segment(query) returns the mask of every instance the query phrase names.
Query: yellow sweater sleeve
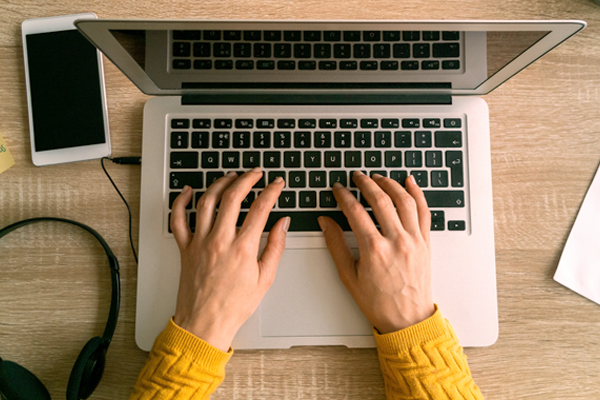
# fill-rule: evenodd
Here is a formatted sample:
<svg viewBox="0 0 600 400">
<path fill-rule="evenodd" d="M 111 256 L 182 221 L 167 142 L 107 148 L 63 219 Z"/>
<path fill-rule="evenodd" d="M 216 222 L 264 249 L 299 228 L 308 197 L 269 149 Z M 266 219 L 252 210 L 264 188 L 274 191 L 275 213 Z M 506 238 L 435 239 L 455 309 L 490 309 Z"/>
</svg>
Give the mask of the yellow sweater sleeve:
<svg viewBox="0 0 600 400">
<path fill-rule="evenodd" d="M 384 378 L 385 390 L 388 400 L 402 399 L 443 400 L 483 399 L 481 392 L 474 382 L 468 366 L 467 359 L 449 322 L 443 318 L 437 306 L 434 315 L 422 322 L 402 330 L 387 334 L 380 334 L 374 330 L 377 345 L 380 363 Z"/>
<path fill-rule="evenodd" d="M 176 325 L 171 318 L 166 328 L 157 338 L 146 362 L 137 380 L 130 400 L 179 400 L 207 400 L 225 378 L 225 366 L 233 352 L 232 348 L 226 353 L 212 346 Z"/>
</svg>

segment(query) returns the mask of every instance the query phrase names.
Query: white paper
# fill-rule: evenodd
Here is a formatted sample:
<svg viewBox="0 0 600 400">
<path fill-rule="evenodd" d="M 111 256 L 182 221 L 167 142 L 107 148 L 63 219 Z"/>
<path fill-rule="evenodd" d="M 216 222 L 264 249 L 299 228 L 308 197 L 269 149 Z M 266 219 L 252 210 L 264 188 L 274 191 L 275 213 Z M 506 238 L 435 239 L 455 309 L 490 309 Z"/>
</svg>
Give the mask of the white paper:
<svg viewBox="0 0 600 400">
<path fill-rule="evenodd" d="M 555 280 L 579 294 L 595 302 L 600 304 L 600 168 L 599 168 L 585 197 L 560 259 L 558 267 L 554 276 Z"/>
</svg>

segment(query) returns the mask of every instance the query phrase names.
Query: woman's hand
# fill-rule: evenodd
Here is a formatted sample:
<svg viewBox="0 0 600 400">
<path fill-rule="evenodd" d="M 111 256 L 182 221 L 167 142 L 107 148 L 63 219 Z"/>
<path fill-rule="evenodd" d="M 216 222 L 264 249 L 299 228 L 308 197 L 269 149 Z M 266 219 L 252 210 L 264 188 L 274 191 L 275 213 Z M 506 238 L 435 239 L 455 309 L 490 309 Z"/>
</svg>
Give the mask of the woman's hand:
<svg viewBox="0 0 600 400">
<path fill-rule="evenodd" d="M 191 233 L 186 218 L 186 206 L 192 199 L 192 190 L 187 186 L 172 204 L 171 229 L 181 252 L 181 276 L 174 322 L 181 327 L 223 351 L 228 350 L 235 335 L 244 322 L 253 314 L 272 283 L 285 245 L 287 231 L 290 221 L 289 217 L 280 219 L 270 231 L 267 244 L 260 259 L 258 259 L 260 239 L 269 215 L 284 186 L 283 180 L 278 178 L 267 186 L 251 205 L 249 212 L 241 228 L 237 230 L 236 225 L 243 200 L 263 174 L 258 167 L 238 178 L 236 173 L 231 173 L 212 184 L 198 201 L 195 234 Z M 216 208 L 220 201 L 219 211 L 215 220 Z"/>
<path fill-rule="evenodd" d="M 406 190 L 394 180 L 375 174 L 372 179 L 360 172 L 354 172 L 353 180 L 371 207 L 380 227 L 379 231 L 365 209 L 347 189 L 336 183 L 333 188 L 334 195 L 340 207 L 346 216 L 358 242 L 360 259 L 356 260 L 346 242 L 342 230 L 336 222 L 327 217 L 319 217 L 319 222 L 324 233 L 327 245 L 336 265 L 341 279 L 367 318 L 381 334 L 390 333 L 407 327 L 422 321 L 433 315 L 435 310 L 432 298 L 430 263 L 430 240 L 429 235 L 431 216 L 423 193 L 411 175 L 406 181 Z"/>
</svg>

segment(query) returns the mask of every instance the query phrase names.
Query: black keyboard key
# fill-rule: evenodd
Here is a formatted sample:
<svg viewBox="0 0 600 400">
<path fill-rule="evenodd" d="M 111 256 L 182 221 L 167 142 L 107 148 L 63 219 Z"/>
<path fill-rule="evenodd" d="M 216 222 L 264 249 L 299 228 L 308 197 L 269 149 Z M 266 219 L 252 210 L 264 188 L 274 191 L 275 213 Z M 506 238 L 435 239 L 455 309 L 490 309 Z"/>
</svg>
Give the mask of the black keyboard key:
<svg viewBox="0 0 600 400">
<path fill-rule="evenodd" d="M 385 166 L 389 168 L 398 167 L 402 167 L 402 160 L 401 151 L 386 151 L 385 154 Z"/>
<path fill-rule="evenodd" d="M 297 148 L 310 148 L 311 146 L 311 132 L 307 131 L 296 131 L 298 132 L 294 132 L 294 147 Z"/>
<path fill-rule="evenodd" d="M 458 58 L 460 55 L 460 47 L 459 43 L 434 43 L 432 47 L 433 47 L 433 58 Z"/>
<path fill-rule="evenodd" d="M 223 34 L 224 40 L 237 41 L 241 40 L 242 36 L 242 32 L 238 30 L 227 30 L 223 32 Z"/>
<path fill-rule="evenodd" d="M 397 148 L 402 148 L 411 147 L 412 145 L 412 136 L 410 131 L 395 131 L 394 134 L 394 146 Z"/>
<path fill-rule="evenodd" d="M 446 151 L 446 167 L 450 167 L 451 177 L 451 187 L 463 187 L 464 185 L 463 168 L 462 151 Z"/>
<path fill-rule="evenodd" d="M 225 175 L 224 172 L 207 172 L 206 186 L 207 188 L 212 184 Z"/>
<path fill-rule="evenodd" d="M 392 147 L 392 133 L 389 131 L 376 131 L 375 134 L 375 147 L 380 148 L 387 148 Z"/>
<path fill-rule="evenodd" d="M 316 208 L 317 206 L 317 200 L 316 196 L 317 192 L 313 191 L 303 191 L 299 192 L 299 202 L 300 208 Z"/>
<path fill-rule="evenodd" d="M 321 41 L 321 31 L 304 31 L 303 34 L 304 41 L 308 42 Z"/>
<path fill-rule="evenodd" d="M 225 129 L 232 128 L 233 121 L 231 120 L 233 119 L 215 119 L 214 122 L 214 128 L 217 129 Z"/>
<path fill-rule="evenodd" d="M 371 56 L 371 45 L 369 44 L 362 43 L 358 44 L 354 44 L 353 47 L 353 58 L 361 59 L 366 58 L 370 58 Z"/>
<path fill-rule="evenodd" d="M 271 146 L 271 132 L 261 131 L 255 131 L 253 135 L 253 147 L 256 148 L 270 148 Z"/>
<path fill-rule="evenodd" d="M 237 128 L 246 129 L 253 128 L 254 123 L 253 119 L 236 119 L 235 122 L 235 127 Z"/>
<path fill-rule="evenodd" d="M 201 38 L 201 31 L 197 30 L 177 30 L 173 31 L 173 39 L 176 40 L 200 40 Z"/>
<path fill-rule="evenodd" d="M 391 171 L 390 174 L 390 178 L 394 180 L 400 184 L 400 185 L 405 186 L 405 182 L 407 177 L 408 176 L 407 171 Z"/>
<path fill-rule="evenodd" d="M 325 152 L 325 167 L 330 168 L 332 168 L 341 167 L 342 163 L 341 162 L 341 152 L 337 151 L 329 151 Z"/>
<path fill-rule="evenodd" d="M 229 148 L 230 143 L 230 134 L 229 132 L 221 131 L 213 131 L 212 136 L 212 147 L 215 148 Z"/>
<path fill-rule="evenodd" d="M 278 131 L 274 133 L 274 147 L 277 148 L 291 148 L 291 139 L 292 133 L 288 131 Z"/>
<path fill-rule="evenodd" d="M 250 43 L 235 43 L 233 47 L 234 57 L 239 58 L 248 58 L 252 56 L 251 45 Z"/>
<path fill-rule="evenodd" d="M 289 173 L 289 187 L 294 188 L 305 188 L 307 183 L 306 180 L 306 172 L 304 171 L 292 171 L 290 172 Z"/>
<path fill-rule="evenodd" d="M 372 167 L 378 168 L 382 166 L 382 156 L 381 151 L 366 151 L 365 154 L 365 167 L 374 168 Z"/>
<path fill-rule="evenodd" d="M 390 58 L 391 54 L 391 50 L 390 44 L 377 44 L 373 45 L 373 57 L 376 58 Z"/>
<path fill-rule="evenodd" d="M 254 69 L 254 61 L 250 60 L 236 60 L 235 66 L 237 70 L 250 70 Z"/>
<path fill-rule="evenodd" d="M 330 148 L 332 143 L 331 138 L 331 132 L 327 131 L 316 131 L 314 134 L 314 147 L 319 148 Z"/>
<path fill-rule="evenodd" d="M 251 133 L 248 131 L 237 131 L 233 133 L 233 148 L 249 148 L 250 146 L 250 139 Z"/>
<path fill-rule="evenodd" d="M 188 129 L 189 127 L 190 122 L 189 119 L 172 119 L 171 122 L 171 128 L 176 129 Z"/>
<path fill-rule="evenodd" d="M 296 206 L 296 192 L 292 191 L 282 191 L 282 192 L 279 197 L 279 203 L 278 201 L 279 208 L 283 209 L 288 208 L 295 208 Z"/>
<path fill-rule="evenodd" d="M 203 152 L 201 156 L 202 160 L 201 164 L 203 169 L 208 168 L 218 168 L 219 166 L 219 153 L 217 152 Z"/>
<path fill-rule="evenodd" d="M 341 119 L 340 122 L 340 128 L 357 128 L 358 124 L 358 123 L 357 119 Z"/>
<path fill-rule="evenodd" d="M 322 164 L 321 163 L 321 152 L 315 151 L 308 151 L 304 153 L 304 167 L 307 168 L 320 168 Z"/>
<path fill-rule="evenodd" d="M 242 157 L 243 161 L 243 168 L 252 168 L 260 166 L 260 153 L 258 152 L 244 152 Z"/>
<path fill-rule="evenodd" d="M 423 127 L 426 128 L 437 128 L 441 127 L 441 124 L 440 119 L 434 119 L 426 118 L 424 119 L 423 120 Z"/>
<path fill-rule="evenodd" d="M 319 61 L 319 70 L 336 70 L 337 68 L 337 62 L 335 61 Z"/>
<path fill-rule="evenodd" d="M 369 129 L 378 128 L 378 120 L 376 119 L 361 119 L 361 128 L 365 129 Z"/>
<path fill-rule="evenodd" d="M 397 119 L 382 119 L 381 122 L 381 127 L 384 128 L 398 128 L 399 126 L 399 120 Z"/>
<path fill-rule="evenodd" d="M 274 70 L 275 68 L 275 62 L 273 61 L 268 60 L 268 61 L 261 60 L 257 60 L 256 63 L 256 68 L 259 70 Z"/>
<path fill-rule="evenodd" d="M 171 142 L 170 144 L 171 148 L 175 148 L 179 149 L 188 147 L 189 139 L 189 133 L 187 132 L 171 132 Z"/>
<path fill-rule="evenodd" d="M 263 32 L 264 36 L 264 40 L 267 41 L 279 41 L 283 38 L 282 37 L 281 31 L 265 31 Z"/>
<path fill-rule="evenodd" d="M 337 182 L 341 184 L 342 186 L 346 187 L 347 185 L 347 175 L 346 171 L 330 171 L 330 180 L 329 187 L 333 187 L 333 184 Z"/>
<path fill-rule="evenodd" d="M 256 195 L 255 193 L 251 191 L 248 194 L 244 199 L 241 204 L 241 209 L 249 209 L 251 205 L 255 199 Z"/>
<path fill-rule="evenodd" d="M 299 61 L 298 64 L 298 69 L 301 70 L 316 70 L 316 65 L 317 67 L 316 61 Z"/>
<path fill-rule="evenodd" d="M 455 40 L 459 40 L 460 36 L 460 32 L 458 31 L 445 31 L 443 32 L 442 33 L 442 39 L 446 41 Z"/>
<path fill-rule="evenodd" d="M 444 170 L 439 170 L 437 171 L 431 171 L 431 186 L 434 187 L 448 187 L 449 183 L 448 178 L 448 172 Z"/>
<path fill-rule="evenodd" d="M 368 42 L 380 41 L 381 39 L 381 32 L 379 31 L 364 31 L 363 34 L 363 41 Z"/>
<path fill-rule="evenodd" d="M 280 168 L 281 166 L 281 153 L 279 152 L 264 152 L 263 157 L 263 164 L 264 168 Z"/>
<path fill-rule="evenodd" d="M 393 47 L 393 57 L 396 58 L 410 58 L 410 45 L 405 43 L 400 43 L 402 44 L 394 44 Z"/>
<path fill-rule="evenodd" d="M 439 70 L 440 65 L 438 60 L 426 60 L 421 62 L 421 69 L 424 70 Z"/>
<path fill-rule="evenodd" d="M 401 69 L 404 70 L 418 70 L 419 68 L 419 62 L 417 61 L 402 61 L 401 64 Z"/>
<path fill-rule="evenodd" d="M 196 221 L 196 212 L 192 212 L 190 213 L 189 226 L 192 233 L 196 232 L 195 231 Z"/>
<path fill-rule="evenodd" d="M 326 172 L 324 171 L 310 171 L 309 174 L 309 187 L 314 188 L 323 188 L 327 186 L 326 183 Z"/>
<path fill-rule="evenodd" d="M 354 182 L 354 173 L 357 171 L 352 170 L 350 172 L 349 170 L 350 186 L 351 188 L 355 188 L 357 187 L 355 183 Z M 364 174 L 368 173 L 367 172 L 363 170 L 364 171 L 360 171 Z"/>
<path fill-rule="evenodd" d="M 277 122 L 277 127 L 281 129 L 290 129 L 295 128 L 295 123 L 296 125 L 295 119 L 278 119 Z"/>
<path fill-rule="evenodd" d="M 457 220 L 455 221 L 448 221 L 448 230 L 455 231 L 463 231 L 467 228 L 466 227 L 465 221 L 461 220 Z"/>
<path fill-rule="evenodd" d="M 372 70 L 377 70 L 378 68 L 378 62 L 376 61 L 361 61 L 360 64 L 360 69 L 369 71 Z"/>
<path fill-rule="evenodd" d="M 412 171 L 411 174 L 414 177 L 416 182 L 419 187 L 427 187 L 428 185 L 428 175 L 427 171 Z"/>
<path fill-rule="evenodd" d="M 431 216 L 431 231 L 435 230 L 439 231 L 445 229 L 445 215 L 444 211 L 432 210 L 431 212 L 430 210 Z"/>
<path fill-rule="evenodd" d="M 346 151 L 344 154 L 344 167 L 348 168 L 355 167 L 361 167 L 362 156 L 360 151 Z"/>
<path fill-rule="evenodd" d="M 244 31 L 243 33 L 243 37 L 245 41 L 260 41 L 262 36 L 262 32 L 260 31 Z"/>
<path fill-rule="evenodd" d="M 281 60 L 277 62 L 277 69 L 282 70 L 295 70 L 296 66 L 295 61 L 291 60 L 287 61 Z"/>
<path fill-rule="evenodd" d="M 459 128 L 462 126 L 462 122 L 460 118 L 448 118 L 444 119 L 444 127 L 447 128 Z"/>
<path fill-rule="evenodd" d="M 233 69 L 233 61 L 231 60 L 215 60 L 214 67 L 215 65 L 215 69 L 224 70 Z"/>
<path fill-rule="evenodd" d="M 191 69 L 191 60 L 187 59 L 173 59 L 172 65 L 173 67 L 173 69 Z"/>
<path fill-rule="evenodd" d="M 209 146 L 209 132 L 192 132 L 192 138 L 191 147 L 194 148 L 208 148 Z"/>
<path fill-rule="evenodd" d="M 172 53 L 173 57 L 190 57 L 191 55 L 191 44 L 188 42 L 173 42 L 173 49 Z"/>
<path fill-rule="evenodd" d="M 261 189 L 266 187 L 266 175 L 267 174 L 263 173 L 263 176 L 257 181 L 253 187 L 255 189 Z"/>
<path fill-rule="evenodd" d="M 438 31 L 424 31 L 423 34 L 423 40 L 426 41 L 436 41 L 440 40 L 440 32 Z"/>
<path fill-rule="evenodd" d="M 286 41 L 300 41 L 302 37 L 302 32 L 300 31 L 284 31 L 283 33 L 285 42 Z"/>
<path fill-rule="evenodd" d="M 211 56 L 211 47 L 210 43 L 202 42 L 197 42 L 193 44 L 193 53 L 194 57 L 207 58 Z"/>
<path fill-rule="evenodd" d="M 456 70 L 460 69 L 460 61 L 458 60 L 446 60 L 442 61 L 442 69 L 447 70 Z"/>
<path fill-rule="evenodd" d="M 369 131 L 355 131 L 354 134 L 354 146 L 357 148 L 370 148 L 371 146 L 371 141 L 372 133 Z"/>
<path fill-rule="evenodd" d="M 443 166 L 442 153 L 441 151 L 426 151 L 425 154 L 426 163 L 426 167 L 435 167 L 433 168 L 441 167 Z"/>
<path fill-rule="evenodd" d="M 203 172 L 171 172 L 169 181 L 170 181 L 169 187 L 172 189 L 182 189 L 186 185 L 187 185 L 195 189 L 199 189 L 203 187 Z"/>
<path fill-rule="evenodd" d="M 257 58 L 270 58 L 272 53 L 272 48 L 270 43 L 255 43 L 254 46 L 254 57 Z"/>
<path fill-rule="evenodd" d="M 240 164 L 240 153 L 238 152 L 223 152 L 222 157 L 222 164 L 223 168 L 239 168 Z"/>
<path fill-rule="evenodd" d="M 213 53 L 214 57 L 223 58 L 231 57 L 232 53 L 231 43 L 225 42 L 217 42 L 213 44 Z"/>
<path fill-rule="evenodd" d="M 256 126 L 256 128 L 261 129 L 265 129 L 274 128 L 275 121 L 273 120 L 275 119 L 257 119 Z"/>
<path fill-rule="evenodd" d="M 291 44 L 285 43 L 279 43 L 274 45 L 274 57 L 277 58 L 291 58 L 292 54 L 292 49 Z"/>
<path fill-rule="evenodd" d="M 335 208 L 337 205 L 337 203 L 334 196 L 332 191 L 321 191 L 319 194 L 319 206 L 322 208 Z"/>
<path fill-rule="evenodd" d="M 351 132 L 349 131 L 338 131 L 334 133 L 334 147 L 337 148 L 347 148 L 351 147 Z"/>
<path fill-rule="evenodd" d="M 405 128 L 419 128 L 420 126 L 420 120 L 418 119 L 413 119 L 403 119 L 402 122 L 402 127 Z"/>
<path fill-rule="evenodd" d="M 422 167 L 422 152 L 420 151 L 406 151 L 405 156 L 405 166 L 409 168 L 411 168 L 418 167 L 416 168 Z"/>
<path fill-rule="evenodd" d="M 269 184 L 273 182 L 277 177 L 280 177 L 284 179 L 285 182 L 286 180 L 286 173 L 283 171 L 270 171 L 268 174 L 268 182 Z"/>
<path fill-rule="evenodd" d="M 443 148 L 446 147 L 462 147 L 462 131 L 435 131 L 435 146 Z"/>
<path fill-rule="evenodd" d="M 361 39 L 361 32 L 359 31 L 344 31 L 343 34 L 343 40 L 346 41 L 360 41 Z"/>
<path fill-rule="evenodd" d="M 194 169 L 198 168 L 198 152 L 170 152 L 170 169 L 180 169 L 187 168 Z"/>
<path fill-rule="evenodd" d="M 432 136 L 430 131 L 416 131 L 415 134 L 415 147 L 431 147 L 432 145 Z"/>
<path fill-rule="evenodd" d="M 341 61 L 340 60 L 339 65 L 340 70 L 356 70 L 358 69 L 358 65 L 356 61 Z"/>
<path fill-rule="evenodd" d="M 413 44 L 413 57 L 416 58 L 429 58 L 430 56 L 431 51 L 429 43 L 415 43 L 417 44 Z"/>
<path fill-rule="evenodd" d="M 383 177 L 387 177 L 387 171 L 381 170 L 382 171 L 373 170 L 371 171 L 370 172 L 370 176 L 372 179 L 373 175 L 377 174 Z"/>
<path fill-rule="evenodd" d="M 172 208 L 173 203 L 178 196 L 181 192 L 170 192 L 169 195 L 169 209 L 173 209 Z M 192 207 L 192 203 L 191 198 L 189 202 L 186 206 L 186 209 L 191 209 Z"/>
<path fill-rule="evenodd" d="M 316 119 L 299 119 L 298 122 L 298 128 L 303 129 L 309 129 L 316 128 Z"/>
<path fill-rule="evenodd" d="M 402 34 L 402 39 L 405 41 L 419 41 L 420 39 L 420 31 L 403 31 Z"/>
<path fill-rule="evenodd" d="M 335 44 L 334 47 L 334 57 L 337 58 L 351 58 L 351 45 L 349 44 Z"/>
<path fill-rule="evenodd" d="M 400 39 L 400 32 L 398 31 L 383 31 L 383 40 L 386 41 L 399 41 Z"/>
<path fill-rule="evenodd" d="M 204 31 L 203 32 L 203 39 L 206 40 L 221 40 L 221 31 L 217 30 L 206 30 Z"/>
<path fill-rule="evenodd" d="M 299 152 L 291 151 L 287 151 L 285 152 L 284 153 L 284 167 L 287 168 L 300 168 L 301 166 L 301 153 Z"/>
<path fill-rule="evenodd" d="M 211 120 L 209 119 L 193 119 L 193 128 L 198 129 L 204 129 L 211 128 Z"/>
<path fill-rule="evenodd" d="M 427 190 L 423 192 L 430 208 L 460 208 L 464 207 L 464 191 L 451 191 L 447 190 L 439 191 L 431 191 Z"/>
<path fill-rule="evenodd" d="M 323 34 L 323 40 L 333 42 L 342 40 L 341 39 L 341 31 L 324 31 Z"/>
<path fill-rule="evenodd" d="M 297 43 L 299 44 L 294 44 L 294 58 L 311 58 L 312 50 L 311 46 L 310 44 L 302 43 Z"/>
</svg>

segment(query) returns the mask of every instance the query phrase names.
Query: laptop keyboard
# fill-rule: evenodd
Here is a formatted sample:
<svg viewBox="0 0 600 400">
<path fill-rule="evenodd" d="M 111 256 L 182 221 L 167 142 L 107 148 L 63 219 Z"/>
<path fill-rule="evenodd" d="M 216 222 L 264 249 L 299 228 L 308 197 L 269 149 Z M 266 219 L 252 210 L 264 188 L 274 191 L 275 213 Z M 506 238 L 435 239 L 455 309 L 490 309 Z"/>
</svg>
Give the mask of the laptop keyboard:
<svg viewBox="0 0 600 400">
<path fill-rule="evenodd" d="M 268 70 L 295 71 L 440 71 L 450 72 L 460 70 L 461 64 L 461 31 L 387 31 L 371 30 L 367 31 L 299 30 L 177 30 L 171 34 L 171 66 L 173 70 Z"/>
<path fill-rule="evenodd" d="M 465 192 L 465 148 L 464 118 L 460 116 L 394 116 L 375 118 L 371 115 L 363 117 L 357 116 L 348 117 L 328 116 L 294 118 L 262 116 L 258 118 L 230 115 L 221 115 L 212 117 L 170 116 L 167 129 L 168 165 L 166 180 L 165 229 L 170 231 L 169 224 L 171 205 L 185 184 L 194 189 L 193 199 L 187 206 L 190 228 L 194 230 L 196 218 L 196 203 L 212 183 L 232 170 L 240 174 L 259 166 L 265 173 L 243 202 L 238 225 L 242 224 L 252 203 L 267 184 L 279 176 L 285 178 L 285 187 L 267 221 L 266 232 L 283 216 L 292 216 L 290 231 L 313 232 L 320 231 L 317 221 L 318 216 L 325 215 L 335 219 L 346 232 L 351 228 L 336 202 L 331 188 L 335 182 L 341 183 L 364 205 L 372 219 L 377 222 L 369 206 L 352 181 L 352 171 L 359 170 L 370 176 L 377 173 L 395 180 L 403 185 L 407 176 L 412 174 L 424 192 L 432 214 L 432 231 L 465 231 L 468 227 L 468 210 Z"/>
</svg>

